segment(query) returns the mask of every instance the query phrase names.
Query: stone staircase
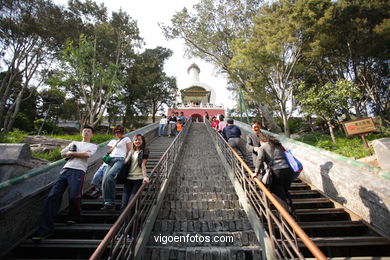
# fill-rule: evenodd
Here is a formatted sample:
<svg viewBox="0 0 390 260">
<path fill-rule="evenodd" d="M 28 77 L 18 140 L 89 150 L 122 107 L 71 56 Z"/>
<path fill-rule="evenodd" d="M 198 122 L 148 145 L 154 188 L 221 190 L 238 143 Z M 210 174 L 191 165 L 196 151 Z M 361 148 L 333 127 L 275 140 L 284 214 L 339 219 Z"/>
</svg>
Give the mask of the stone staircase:
<svg viewBox="0 0 390 260">
<path fill-rule="evenodd" d="M 204 124 L 200 123 L 194 123 L 189 132 L 183 148 L 183 153 L 177 162 L 177 166 L 150 236 L 145 250 L 144 259 L 261 259 L 261 249 L 245 213 L 239 204 L 238 198 L 221 162 L 213 143 Z"/>
</svg>

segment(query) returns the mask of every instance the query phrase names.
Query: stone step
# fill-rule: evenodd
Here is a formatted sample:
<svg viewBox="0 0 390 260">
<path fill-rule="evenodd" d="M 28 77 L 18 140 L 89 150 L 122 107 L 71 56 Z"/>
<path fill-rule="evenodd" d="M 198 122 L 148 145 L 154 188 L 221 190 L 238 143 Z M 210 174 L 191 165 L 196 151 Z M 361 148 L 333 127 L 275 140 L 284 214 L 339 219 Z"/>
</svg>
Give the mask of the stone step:
<svg viewBox="0 0 390 260">
<path fill-rule="evenodd" d="M 254 246 L 258 244 L 257 239 L 253 231 L 237 231 L 235 232 L 213 232 L 191 233 L 185 232 L 163 233 L 154 232 L 150 235 L 148 243 L 149 246 L 158 246 L 181 247 L 197 247 L 220 246 Z"/>
<path fill-rule="evenodd" d="M 191 200 L 179 201 L 181 200 L 171 201 L 165 200 L 162 205 L 162 209 L 170 208 L 171 209 L 186 209 L 184 210 L 191 209 L 199 209 L 203 210 L 212 209 L 231 209 L 238 208 L 240 207 L 239 202 L 238 200 L 234 200 L 230 201 L 228 200 L 206 201 L 201 201 Z"/>
<path fill-rule="evenodd" d="M 177 247 L 153 246 L 147 246 L 145 252 L 144 259 L 159 260 L 176 259 L 197 260 L 201 259 L 208 260 L 232 259 L 241 260 L 247 260 L 251 259 L 256 260 L 262 260 L 261 250 L 259 246 L 237 247 L 206 247 L 202 248 L 196 247 L 189 247 L 185 248 Z"/>
<path fill-rule="evenodd" d="M 168 193 L 187 193 L 204 192 L 218 192 L 227 193 L 229 194 L 235 192 L 233 186 L 227 186 L 220 184 L 222 185 L 206 186 L 208 187 L 193 185 L 195 186 L 187 187 L 183 187 L 179 186 L 171 187 L 169 190 L 168 188 Z"/>
<path fill-rule="evenodd" d="M 251 230 L 252 228 L 248 220 L 247 219 L 229 220 L 177 220 L 157 219 L 155 223 L 153 228 L 154 232 L 180 232 L 219 232 L 236 231 L 240 231 Z"/>
<path fill-rule="evenodd" d="M 238 196 L 234 193 L 229 194 L 212 192 L 194 192 L 188 193 L 190 192 L 185 192 L 177 193 L 173 192 L 171 193 L 167 193 L 165 197 L 165 199 L 170 201 L 175 200 L 181 200 L 185 201 L 190 200 L 202 201 L 227 200 L 238 200 Z"/>
<path fill-rule="evenodd" d="M 208 220 L 222 220 L 241 219 L 246 218 L 245 212 L 237 207 L 236 209 L 232 209 L 202 210 L 197 209 L 187 210 L 163 209 L 160 210 L 158 217 L 159 219 L 180 220 L 201 220 L 199 219 Z"/>
</svg>

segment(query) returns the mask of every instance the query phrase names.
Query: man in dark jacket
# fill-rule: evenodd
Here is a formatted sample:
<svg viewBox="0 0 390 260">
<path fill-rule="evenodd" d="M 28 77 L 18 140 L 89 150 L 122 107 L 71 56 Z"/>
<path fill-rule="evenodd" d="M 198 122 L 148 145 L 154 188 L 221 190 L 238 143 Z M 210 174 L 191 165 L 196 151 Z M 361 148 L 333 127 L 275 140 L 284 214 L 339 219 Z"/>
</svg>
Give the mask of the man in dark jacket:
<svg viewBox="0 0 390 260">
<path fill-rule="evenodd" d="M 252 154 L 252 159 L 254 164 L 255 163 L 258 153 L 260 145 L 259 135 L 261 134 L 261 127 L 260 123 L 255 121 L 255 122 L 252 123 L 252 133 L 248 134 L 246 140 L 247 138 L 246 148 L 248 152 Z"/>
<path fill-rule="evenodd" d="M 241 139 L 241 131 L 234 123 L 233 119 L 228 119 L 227 122 L 227 126 L 223 129 L 222 134 L 225 139 L 232 148 L 236 150 L 240 151 L 246 162 L 249 162 L 249 158 L 246 150 L 244 141 L 242 140 Z"/>
</svg>

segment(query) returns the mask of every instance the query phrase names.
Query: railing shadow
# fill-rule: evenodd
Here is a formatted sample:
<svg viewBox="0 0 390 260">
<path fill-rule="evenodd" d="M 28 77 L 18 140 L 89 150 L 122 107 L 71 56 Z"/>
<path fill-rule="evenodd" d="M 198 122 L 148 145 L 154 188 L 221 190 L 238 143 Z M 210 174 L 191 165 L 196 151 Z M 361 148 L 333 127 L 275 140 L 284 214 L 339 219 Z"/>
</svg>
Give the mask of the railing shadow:
<svg viewBox="0 0 390 260">
<path fill-rule="evenodd" d="M 234 174 L 235 181 L 237 181 L 244 192 L 247 201 L 254 210 L 257 217 L 261 222 L 271 241 L 271 248 L 272 252 L 266 252 L 267 256 L 272 255 L 272 258 L 281 259 L 306 259 L 301 251 L 301 247 L 304 246 L 318 259 L 327 259 L 324 255 L 308 236 L 299 226 L 292 217 L 283 207 L 259 179 L 250 177 L 253 173 L 249 166 L 245 163 L 237 153 L 224 139 L 221 134 L 211 128 L 210 121 L 205 122 L 205 123 L 210 134 L 232 170 Z M 263 250 L 269 250 L 264 247 Z"/>
<path fill-rule="evenodd" d="M 179 155 L 180 151 L 193 120 L 188 120 L 183 129 L 175 138 L 153 169 L 150 174 L 150 183 L 141 186 L 133 198 L 128 204 L 99 245 L 93 254 L 89 259 L 99 259 L 108 252 L 108 259 L 134 259 L 142 253 L 142 243 L 140 243 L 141 233 L 147 222 L 151 222 L 149 218 L 152 212 L 152 208 L 156 205 L 159 198 L 161 188 L 165 185 L 171 174 L 176 159 Z M 147 239 L 143 235 L 141 239 Z M 130 214 L 133 216 L 128 220 Z"/>
</svg>

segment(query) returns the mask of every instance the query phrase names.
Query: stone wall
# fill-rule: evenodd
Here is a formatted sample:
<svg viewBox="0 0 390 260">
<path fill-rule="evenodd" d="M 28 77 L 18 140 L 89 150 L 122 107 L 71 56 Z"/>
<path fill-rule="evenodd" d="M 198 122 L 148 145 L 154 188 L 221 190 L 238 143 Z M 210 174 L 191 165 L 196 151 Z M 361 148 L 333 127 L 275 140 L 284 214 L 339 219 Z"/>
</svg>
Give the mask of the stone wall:
<svg viewBox="0 0 390 260">
<path fill-rule="evenodd" d="M 59 172 L 64 164 L 64 159 L 34 170 L 42 173 L 25 180 L 1 189 L 0 192 L 0 231 L 0 259 L 2 253 L 5 253 L 18 243 L 34 232 L 37 227 L 39 217 L 42 211 L 43 205 L 49 191 Z M 107 152 L 107 142 L 99 145 L 98 151 L 89 159 L 89 164 L 87 172 L 85 176 L 84 190 L 88 189 L 94 173 L 102 163 L 101 157 Z M 154 123 L 127 134 L 131 139 L 135 134 L 143 134 L 148 142 L 157 136 L 158 123 Z M 63 207 L 67 206 L 67 192 L 65 192 L 63 199 Z M 27 172 L 24 176 L 28 176 L 32 172 Z"/>
<path fill-rule="evenodd" d="M 312 185 L 329 197 L 377 228 L 385 235 L 390 236 L 390 172 L 373 167 L 325 150 L 308 145 L 279 135 L 274 135 L 279 138 L 285 148 L 291 150 L 294 156 L 302 162 L 304 169 L 300 176 L 302 180 Z M 235 120 L 235 124 L 240 127 L 245 135 L 251 131 L 250 126 Z"/>
</svg>

